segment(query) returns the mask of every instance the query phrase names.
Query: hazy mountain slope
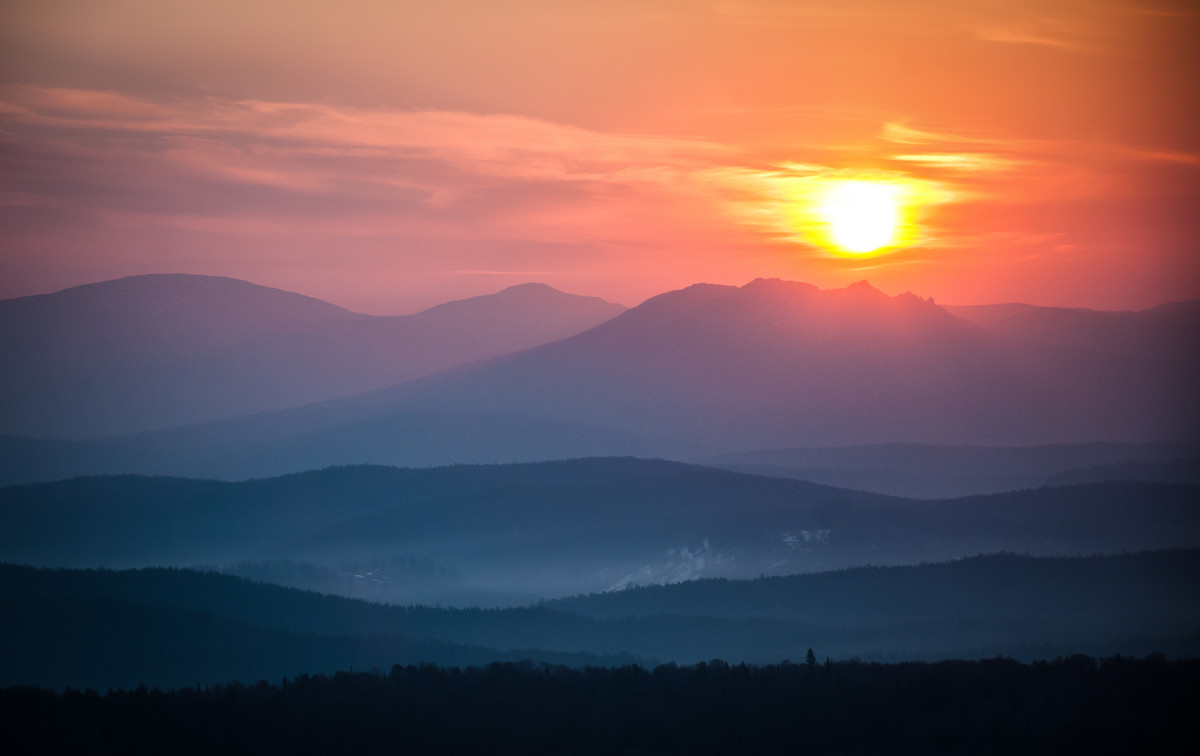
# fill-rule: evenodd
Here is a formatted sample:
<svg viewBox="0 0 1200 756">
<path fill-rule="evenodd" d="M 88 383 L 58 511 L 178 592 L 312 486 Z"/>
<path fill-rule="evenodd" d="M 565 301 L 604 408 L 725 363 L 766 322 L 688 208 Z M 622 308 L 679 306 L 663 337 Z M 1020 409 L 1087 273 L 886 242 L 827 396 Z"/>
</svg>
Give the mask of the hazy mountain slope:
<svg viewBox="0 0 1200 756">
<path fill-rule="evenodd" d="M 117 566 L 208 563 L 235 558 L 326 556 L 333 559 L 385 556 L 430 556 L 441 562 L 494 561 L 495 555 L 470 546 L 475 537 L 496 542 L 494 548 L 512 551 L 521 536 L 506 544 L 512 530 L 551 540 L 543 547 L 562 556 L 557 539 L 597 539 L 594 548 L 608 548 L 610 538 L 631 539 L 640 555 L 644 540 L 638 530 L 654 526 L 654 540 L 676 530 L 699 543 L 706 534 L 689 523 L 702 516 L 707 521 L 732 516 L 744 505 L 769 513 L 799 506 L 833 505 L 873 497 L 803 483 L 739 475 L 675 463 L 626 459 L 594 459 L 525 465 L 461 466 L 423 470 L 366 467 L 336 468 L 273 479 L 235 483 L 126 476 L 87 478 L 0 489 L 0 558 L 42 564 Z M 538 571 L 536 560 L 527 560 L 529 570 Z M 603 525 L 603 538 L 591 529 Z M 383 522 L 402 531 L 384 530 Z M 664 548 L 686 545 L 671 541 Z"/>
<path fill-rule="evenodd" d="M 447 304 L 412 316 L 378 317 L 355 314 L 316 299 L 227 278 L 187 275 L 146 275 L 82 286 L 51 294 L 0 301 L 0 352 L 14 357 L 0 364 L 0 433 L 75 439 L 133 432 L 290 407 L 392 385 L 451 366 L 523 349 L 577 333 L 619 314 L 625 308 L 595 298 L 567 295 L 543 285 L 523 285 L 492 295 Z"/>
<path fill-rule="evenodd" d="M 697 286 L 657 297 L 586 333 L 486 365 L 416 381 L 391 392 L 397 405 L 549 414 L 587 422 L 603 418 L 610 424 L 688 438 L 697 446 L 732 449 L 777 442 L 829 444 L 899 441 L 970 443 L 1014 443 L 1153 438 L 1194 433 L 1188 394 L 1178 352 L 1191 342 L 1171 328 L 1162 339 L 1178 338 L 1177 349 L 1161 348 L 1161 360 L 1145 361 L 1120 352 L 1104 353 L 994 335 L 910 294 L 889 297 L 864 284 L 827 292 L 802 284 L 760 280 L 742 287 Z"/>
<path fill-rule="evenodd" d="M 0 604 L 11 619 L 0 628 L 0 685 L 18 682 L 57 685 L 194 685 L 197 681 L 273 679 L 308 672 L 432 661 L 444 664 L 481 663 L 495 659 L 531 658 L 566 664 L 624 663 L 633 659 L 692 662 L 720 658 L 730 661 L 799 661 L 811 646 L 823 657 L 881 659 L 1010 656 L 1049 659 L 1067 652 L 1194 655 L 1200 652 L 1200 607 L 1196 605 L 1197 551 L 1050 560 L 1005 555 L 950 563 L 750 581 L 710 581 L 576 598 L 539 607 L 489 611 L 387 606 L 264 585 L 209 573 L 156 569 L 119 572 L 46 570 L 0 565 Z"/>
<path fill-rule="evenodd" d="M 434 408 L 471 408 L 522 413 L 538 412 L 585 422 L 603 418 L 610 424 L 689 439 L 696 448 L 736 447 L 767 438 L 859 439 L 931 433 L 928 402 L 913 393 L 949 396 L 957 417 L 992 411 L 959 403 L 943 386 L 973 360 L 962 358 L 979 351 L 973 328 L 915 297 L 893 299 L 865 286 L 825 293 L 803 284 L 758 280 L 744 287 L 696 286 L 657 297 L 588 333 L 479 368 L 446 373 L 395 390 L 394 402 Z"/>
<path fill-rule="evenodd" d="M 681 440 L 673 456 L 780 446 L 909 442 L 1023 444 L 1086 440 L 1188 438 L 1195 433 L 1186 366 L 1192 351 L 1187 332 L 1173 325 L 1160 334 L 1161 358 L 1134 359 L 1130 354 L 1071 348 L 989 332 L 911 294 L 889 297 L 865 284 L 827 292 L 799 283 L 759 280 L 742 287 L 700 285 L 658 296 L 585 333 L 518 354 L 426 377 L 391 389 L 255 419 L 255 425 L 307 423 L 306 430 L 368 417 L 416 411 L 479 412 L 550 418 L 617 428 L 632 433 Z"/>
<path fill-rule="evenodd" d="M 603 455 L 617 451 L 638 456 L 661 457 L 680 447 L 679 441 L 604 426 L 549 418 L 485 412 L 410 412 L 373 415 L 365 410 L 358 419 L 330 418 L 323 405 L 303 411 L 219 421 L 185 428 L 88 441 L 54 441 L 0 436 L 0 485 L 16 485 L 84 475 L 119 474 L 165 475 L 235 480 L 283 475 L 340 464 L 371 464 L 419 466 L 529 462 Z"/>
<path fill-rule="evenodd" d="M 532 661 L 575 666 L 620 664 L 641 661 L 627 655 L 609 656 L 524 649 L 507 650 L 457 644 L 390 633 L 324 635 L 259 626 L 222 615 L 93 596 L 47 597 L 0 597 L 0 605 L 11 620 L 0 627 L 0 685 L 29 685 L 96 689 L 148 687 L 175 688 L 289 678 L 302 674 L 327 674 L 348 670 L 389 669 L 392 665 L 433 664 L 448 666 L 481 666 L 497 661 Z"/>
<path fill-rule="evenodd" d="M 1182 339 L 1195 338 L 1200 321 L 1200 299 L 1167 304 L 1141 311 L 1099 311 L 1080 308 L 1040 307 L 1021 304 L 950 306 L 944 308 L 953 315 L 977 324 L 989 331 L 1010 337 L 1056 345 L 1061 347 L 1094 351 L 1127 353 L 1131 349 L 1153 353 L 1172 345 L 1178 345 Z M 1194 355 L 1157 354 L 1157 360 L 1184 357 L 1194 360 Z"/>
<path fill-rule="evenodd" d="M 749 581 L 708 579 L 545 601 L 542 607 L 600 618 L 669 615 L 739 618 L 773 618 L 804 622 L 835 623 L 892 622 L 955 617 L 1076 616 L 1116 609 L 1133 613 L 1175 612 L 1200 617 L 1200 550 L 1179 550 L 1105 556 L 1037 558 L 1006 553 L 917 566 L 859 567 L 840 571 L 761 578 Z"/>
<path fill-rule="evenodd" d="M 1098 416 L 1135 424 L 1138 414 L 1145 420 L 1157 418 L 1158 433 L 1142 434 L 1140 440 L 1195 440 L 1200 423 L 1200 400 L 1193 389 L 1194 376 L 1200 373 L 1200 352 L 1195 345 L 1200 342 L 1200 300 L 1190 300 L 1132 312 L 1021 306 L 947 307 L 953 315 L 978 324 L 989 333 L 1026 344 L 1040 344 L 1081 357 L 1089 368 L 1071 377 L 1075 387 L 1094 404 L 1092 411 Z M 1130 434 L 1111 433 L 1101 440 L 1132 440 L 1140 437 Z"/>
<path fill-rule="evenodd" d="M 1133 460 L 1062 471 L 1051 476 L 1047 482 L 1052 485 L 1068 485 L 1115 480 L 1139 480 L 1200 485 L 1200 456 L 1179 457 L 1165 461 L 1155 460 Z"/>
<path fill-rule="evenodd" d="M 582 486 L 523 485 L 440 501 L 434 513 L 399 507 L 330 526 L 276 552 L 289 558 L 327 561 L 346 552 L 377 558 L 407 554 L 435 560 L 454 552 L 450 566 L 476 587 L 549 595 L 712 576 L 738 577 L 822 570 L 865 564 L 906 564 L 1008 550 L 1040 555 L 1069 555 L 1200 545 L 1200 489 L 1150 484 L 1103 484 L 935 502 L 885 499 L 815 486 L 798 489 L 742 478 L 700 474 L 675 480 L 601 481 Z"/>
<path fill-rule="evenodd" d="M 706 465 L 754 474 L 794 478 L 838 487 L 917 498 L 942 498 L 1003 492 L 1043 486 L 1116 480 L 1143 480 L 1200 484 L 1198 476 L 1186 476 L 1181 458 L 1200 452 L 1200 442 L 1147 444 L 1115 443 L 1061 444 L 1012 447 L 957 446 L 925 444 L 895 444 L 762 450 L 709 456 L 695 461 Z M 1173 465 L 1174 474 L 1163 467 Z"/>
<path fill-rule="evenodd" d="M 599 298 L 567 294 L 541 283 L 527 283 L 509 287 L 495 294 L 448 302 L 407 317 L 410 321 L 433 329 L 460 333 L 476 348 L 483 350 L 490 346 L 498 354 L 554 341 L 586 330 L 624 312 L 626 307 Z"/>
<path fill-rule="evenodd" d="M 552 463 L 408 470 L 369 467 L 332 469 L 274 479 L 238 483 L 134 477 L 89 478 L 0 489 L 0 559 L 41 565 L 108 566 L 231 564 L 240 560 L 287 560 L 332 565 L 401 559 L 428 564 L 438 579 L 427 586 L 404 582 L 375 594 L 396 601 L 448 601 L 457 593 L 551 596 L 708 576 L 742 577 L 833 569 L 865 564 L 907 564 L 1001 551 L 1064 555 L 1200 546 L 1200 488 L 1148 483 L 1107 483 L 940 501 L 897 499 L 778 478 L 765 478 L 667 462 L 630 459 L 591 459 Z"/>
<path fill-rule="evenodd" d="M 1139 313 L 1103 313 L 1085 323 L 1101 332 L 1088 339 L 1108 345 L 1099 350 L 973 324 L 909 293 L 891 298 L 863 283 L 824 292 L 806 284 L 759 280 L 742 287 L 699 285 L 661 295 L 583 333 L 529 350 L 447 370 L 379 391 L 286 410 L 54 449 L 7 438 L 12 457 L 32 464 L 8 466 L 7 482 L 32 481 L 58 474 L 128 472 L 237 478 L 264 476 L 335 463 L 439 464 L 454 461 L 513 461 L 601 454 L 631 454 L 679 458 L 778 447 L 911 443 L 1021 445 L 1069 442 L 1195 440 L 1197 397 L 1189 382 L 1200 369 L 1190 327 L 1195 315 L 1187 304 Z M 477 303 L 447 306 L 447 312 L 470 311 Z M 1038 314 L 1045 308 L 1018 307 L 1017 313 Z M 535 286 L 528 293 L 536 299 L 547 293 Z"/>
</svg>

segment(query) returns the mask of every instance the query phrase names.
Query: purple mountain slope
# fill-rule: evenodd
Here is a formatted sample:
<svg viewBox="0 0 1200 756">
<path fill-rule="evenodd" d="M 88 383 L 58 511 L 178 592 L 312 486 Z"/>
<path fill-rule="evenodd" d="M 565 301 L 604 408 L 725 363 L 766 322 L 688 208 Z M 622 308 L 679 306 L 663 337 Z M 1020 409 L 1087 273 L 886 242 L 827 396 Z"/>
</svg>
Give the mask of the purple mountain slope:
<svg viewBox="0 0 1200 756">
<path fill-rule="evenodd" d="M 11 357 L 0 366 L 0 432 L 43 437 L 84 438 L 162 428 L 291 407 L 381 388 L 453 366 L 535 346 L 583 331 L 622 312 L 624 307 L 594 298 L 567 295 L 540 284 L 520 285 L 493 295 L 453 302 L 411 316 L 381 317 L 356 314 L 316 299 L 227 278 L 185 275 L 149 275 L 82 286 L 51 294 L 0 301 L 0 350 Z"/>
<path fill-rule="evenodd" d="M 1143 311 L 1098 311 L 1080 308 L 1039 307 L 1017 304 L 966 306 L 953 306 L 945 308 L 953 315 L 978 324 L 992 332 L 1012 338 L 1069 348 L 1112 353 L 1126 353 L 1131 349 L 1150 359 L 1171 359 L 1170 350 L 1184 341 L 1200 336 L 1200 299 L 1166 304 Z M 1192 357 L 1196 350 L 1190 355 L 1176 354 L 1175 357 Z"/>
<path fill-rule="evenodd" d="M 947 309 L 908 293 L 891 297 L 862 282 L 838 291 L 776 280 L 757 280 L 742 287 L 698 285 L 659 296 L 582 333 L 532 349 L 450 369 L 381 390 L 292 409 L 40 451 L 21 439 L 2 439 L 11 457 L 45 461 L 41 471 L 5 480 L 43 480 L 76 472 L 142 472 L 244 478 L 354 462 L 402 465 L 527 461 L 586 455 L 641 455 L 680 458 L 760 449 L 890 443 L 964 444 L 1008 446 L 1080 442 L 1196 440 L 1197 399 L 1189 384 L 1199 368 L 1194 343 L 1196 308 L 1184 305 L 1141 313 L 1099 313 L 1074 341 L 1066 344 L 954 316 Z"/>
<path fill-rule="evenodd" d="M 1109 339 L 1105 351 L 1064 345 L 988 328 L 957 317 L 931 302 L 907 293 L 892 298 L 864 283 L 824 292 L 810 285 L 759 279 L 743 287 L 700 285 L 656 297 L 599 327 L 570 338 L 491 363 L 443 373 L 357 401 L 383 402 L 393 407 L 532 413 L 690 439 L 697 450 L 908 441 L 948 443 L 1017 444 L 1105 440 L 1145 440 L 1187 436 L 1195 431 L 1188 367 L 1196 365 L 1189 339 L 1195 331 L 1151 318 L 1127 337 L 1091 335 L 1090 340 Z M 1100 318 L 1094 328 L 1112 332 L 1112 323 Z"/>
</svg>

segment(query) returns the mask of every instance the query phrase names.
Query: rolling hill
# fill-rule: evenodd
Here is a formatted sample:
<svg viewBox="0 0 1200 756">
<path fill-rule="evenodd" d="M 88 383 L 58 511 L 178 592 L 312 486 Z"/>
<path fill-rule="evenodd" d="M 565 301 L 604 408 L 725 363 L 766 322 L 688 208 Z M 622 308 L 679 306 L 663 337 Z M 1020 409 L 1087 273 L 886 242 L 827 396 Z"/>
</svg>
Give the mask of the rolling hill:
<svg viewBox="0 0 1200 756">
<path fill-rule="evenodd" d="M 823 657 L 881 660 L 1012 657 L 1028 660 L 1053 658 L 1068 653 L 1197 655 L 1200 651 L 1200 606 L 1196 605 L 1198 552 L 1192 550 L 1067 559 L 1042 559 L 1003 555 L 908 567 L 876 568 L 748 581 L 709 581 L 580 597 L 539 606 L 490 611 L 390 606 L 265 585 L 222 575 L 179 570 L 44 570 L 0 564 L 0 606 L 9 620 L 0 625 L 0 686 L 16 684 L 96 688 L 147 686 L 182 687 L 376 667 L 434 662 L 461 665 L 525 659 L 578 666 L 665 662 L 693 663 L 718 658 L 734 663 L 800 661 L 811 647 Z"/>
<path fill-rule="evenodd" d="M 746 451 L 700 458 L 697 463 L 753 474 L 793 478 L 839 487 L 917 498 L 946 498 L 1003 492 L 1045 486 L 1116 480 L 1138 480 L 1200 484 L 1200 463 L 1196 458 L 1200 443 L 1096 443 L 1006 447 L 906 443 Z"/>
<path fill-rule="evenodd" d="M 1156 483 L 1112 482 L 935 501 L 903 499 L 662 461 L 604 458 L 533 464 L 412 469 L 345 467 L 240 483 L 128 476 L 96 477 L 0 489 L 0 560 L 48 566 L 105 567 L 236 565 L 240 562 L 308 563 L 362 577 L 350 583 L 354 594 L 398 602 L 513 603 L 515 597 L 547 597 L 704 577 L 749 577 L 835 569 L 865 564 L 912 564 L 1003 551 L 1052 556 L 1200 546 L 1200 491 L 1194 486 Z M 328 588 L 328 581 L 295 585 Z"/>
</svg>

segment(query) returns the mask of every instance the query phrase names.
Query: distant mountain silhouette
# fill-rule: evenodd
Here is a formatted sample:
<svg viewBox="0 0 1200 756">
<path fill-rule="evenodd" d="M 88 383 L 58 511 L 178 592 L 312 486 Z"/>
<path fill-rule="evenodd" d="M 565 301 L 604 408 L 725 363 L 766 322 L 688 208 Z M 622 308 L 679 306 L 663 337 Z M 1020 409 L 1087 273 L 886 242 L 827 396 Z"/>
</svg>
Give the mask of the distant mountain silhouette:
<svg viewBox="0 0 1200 756">
<path fill-rule="evenodd" d="M 390 317 L 359 315 L 316 299 L 228 278 L 190 275 L 144 275 L 72 288 L 56 293 L 0 301 L 0 353 L 10 356 L 0 364 L 0 432 L 35 437 L 80 439 L 161 428 L 296 406 L 384 387 L 453 366 L 535 346 L 585 330 L 621 313 L 625 308 L 596 298 L 567 295 L 539 283 L 516 286 L 496 294 L 448 303 L 414 315 Z"/>
<path fill-rule="evenodd" d="M 680 448 L 682 441 L 599 425 L 529 415 L 483 412 L 386 412 L 373 416 L 370 405 L 346 417 L 325 404 L 287 413 L 271 413 L 167 430 L 90 441 L 62 441 L 0 436 L 0 486 L 49 481 L 84 475 L 126 473 L 234 480 L 277 476 L 342 464 L 370 464 L 416 466 L 510 463 L 609 455 L 615 453 L 661 458 Z"/>
<path fill-rule="evenodd" d="M 1099 311 L 1081 308 L 1040 307 L 1020 304 L 961 306 L 947 306 L 947 311 L 958 317 L 975 323 L 992 332 L 1027 341 L 1035 341 L 1061 347 L 1111 353 L 1127 353 L 1132 349 L 1154 355 L 1165 347 L 1178 346 L 1177 338 L 1190 334 L 1194 336 L 1200 320 L 1200 299 L 1167 304 L 1141 311 Z M 1190 355 L 1157 354 L 1156 360 Z"/>
<path fill-rule="evenodd" d="M 369 401 L 436 409 L 469 409 L 551 416 L 688 439 L 695 449 L 728 450 L 770 446 L 897 442 L 1009 444 L 1186 438 L 1195 433 L 1195 392 L 1187 388 L 1198 364 L 1193 318 L 1151 321 L 1126 340 L 1112 339 L 1111 349 L 1097 351 L 991 332 L 911 294 L 890 297 L 862 282 L 842 290 L 822 291 L 804 284 L 759 280 L 743 287 L 697 286 L 659 296 L 586 333 L 481 366 L 439 374 L 371 397 Z M 1111 332 L 1110 323 L 1097 321 L 1095 328 Z"/>
<path fill-rule="evenodd" d="M 132 472 L 236 479 L 277 475 L 332 464 L 368 462 L 401 465 L 522 461 L 590 455 L 634 455 L 685 459 L 761 449 L 907 443 L 948 445 L 1015 446 L 1091 442 L 1195 441 L 1200 397 L 1190 386 L 1200 369 L 1200 350 L 1195 349 L 1200 307 L 1188 302 L 1136 313 L 1098 313 L 1016 305 L 970 309 L 974 322 L 910 293 L 890 297 L 864 283 L 825 292 L 807 284 L 761 279 L 741 287 L 702 284 L 663 294 L 591 329 L 538 347 L 452 368 L 380 390 L 300 407 L 126 437 L 48 446 L 12 436 L 0 442 L 14 462 L 0 482 L 27 482 L 74 474 Z M 427 316 L 473 322 L 479 302 L 445 305 Z M 536 299 L 548 294 L 541 287 L 518 287 L 517 294 Z M 1063 328 L 1038 325 L 1066 320 Z"/>
<path fill-rule="evenodd" d="M 793 478 L 839 487 L 914 498 L 944 498 L 1005 492 L 1048 485 L 1061 485 L 1118 480 L 1136 480 L 1200 484 L 1195 454 L 1200 453 L 1200 442 L 1142 444 L 1116 443 L 1063 444 L 1007 447 L 962 445 L 892 444 L 764 450 L 715 455 L 695 460 L 702 464 L 748 473 Z M 1186 463 L 1189 454 L 1193 465 L 1189 474 Z"/>
<path fill-rule="evenodd" d="M 1008 445 L 1085 441 L 1191 439 L 1195 432 L 1195 393 L 1187 388 L 1197 362 L 1190 316 L 1147 320 L 1128 340 L 1115 339 L 1103 352 L 986 330 L 912 294 L 890 297 L 864 283 L 833 291 L 777 280 L 757 280 L 743 287 L 700 285 L 658 296 L 587 332 L 518 354 L 425 377 L 394 388 L 276 415 L 269 421 L 310 431 L 372 417 L 410 412 L 478 412 L 546 418 L 607 427 L 676 441 L 671 457 L 770 447 L 905 442 Z M 1114 319 L 1143 321 L 1141 314 L 1115 314 Z M 230 437 L 238 436 L 236 422 L 225 429 Z M 1094 327 L 1112 330 L 1103 318 Z"/>
<path fill-rule="evenodd" d="M 1130 460 L 1061 471 L 1049 477 L 1047 481 L 1048 485 L 1068 485 L 1119 480 L 1137 480 L 1200 485 L 1200 456 L 1179 457 L 1168 460 Z"/>
<path fill-rule="evenodd" d="M 801 481 L 747 475 L 670 462 L 612 458 L 518 465 L 458 466 L 420 470 L 373 467 L 345 467 L 243 483 L 122 476 L 87 478 L 0 489 L 0 560 L 42 565 L 112 567 L 234 565 L 243 560 L 307 562 L 341 570 L 349 563 L 425 561 L 436 578 L 427 584 L 398 575 L 374 595 L 394 601 L 450 601 L 454 595 L 551 596 L 700 577 L 747 577 L 833 569 L 865 564 L 908 564 L 1003 551 L 1052 556 L 1200 546 L 1200 488 L 1183 485 L 1113 482 L 939 501 L 908 500 L 831 488 Z"/>
</svg>

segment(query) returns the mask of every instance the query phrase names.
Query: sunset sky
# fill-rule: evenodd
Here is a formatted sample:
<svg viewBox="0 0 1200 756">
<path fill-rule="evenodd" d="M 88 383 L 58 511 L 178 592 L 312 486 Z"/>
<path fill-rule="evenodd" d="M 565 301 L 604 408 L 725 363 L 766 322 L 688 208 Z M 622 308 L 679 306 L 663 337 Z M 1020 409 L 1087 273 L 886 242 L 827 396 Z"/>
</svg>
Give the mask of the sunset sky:
<svg viewBox="0 0 1200 756">
<path fill-rule="evenodd" d="M 4 0 L 0 13 L 0 298 L 27 295 L 138 273 L 179 272 L 224 275 L 309 294 L 361 312 L 397 314 L 531 280 L 632 305 L 652 295 L 700 281 L 741 285 L 756 277 L 780 277 L 834 288 L 865 278 L 891 295 L 909 290 L 947 304 L 1015 301 L 1109 309 L 1139 308 L 1200 296 L 1200 11 L 1191 0 L 690 0 L 390 0 Z M 822 221 L 830 189 L 849 181 L 895 193 L 900 219 L 888 246 L 866 255 L 832 247 Z"/>
</svg>

